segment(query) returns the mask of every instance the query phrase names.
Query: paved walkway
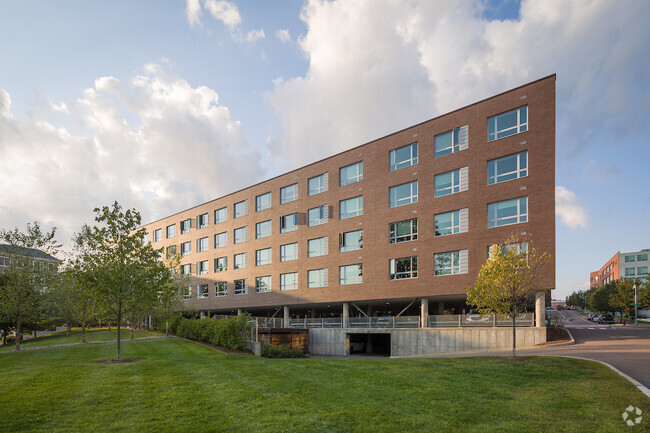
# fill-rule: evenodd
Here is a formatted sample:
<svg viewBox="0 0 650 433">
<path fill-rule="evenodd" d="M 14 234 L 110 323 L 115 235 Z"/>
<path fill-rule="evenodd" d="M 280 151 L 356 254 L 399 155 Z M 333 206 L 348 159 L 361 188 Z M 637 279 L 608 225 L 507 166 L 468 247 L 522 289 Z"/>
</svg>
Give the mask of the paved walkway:
<svg viewBox="0 0 650 433">
<path fill-rule="evenodd" d="M 45 349 L 63 347 L 79 346 L 86 345 L 99 344 L 112 343 L 117 341 L 115 340 L 103 340 L 101 341 L 95 341 L 83 343 L 75 343 L 63 344 L 49 345 L 30 347 L 21 348 L 20 350 L 13 349 L 13 350 L 0 351 L 0 354 L 5 353 L 11 353 Z M 154 336 L 150 337 L 146 337 L 134 338 L 132 341 L 130 338 L 126 339 L 121 339 L 121 342 L 149 340 L 165 338 L 173 338 L 173 336 Z"/>
</svg>

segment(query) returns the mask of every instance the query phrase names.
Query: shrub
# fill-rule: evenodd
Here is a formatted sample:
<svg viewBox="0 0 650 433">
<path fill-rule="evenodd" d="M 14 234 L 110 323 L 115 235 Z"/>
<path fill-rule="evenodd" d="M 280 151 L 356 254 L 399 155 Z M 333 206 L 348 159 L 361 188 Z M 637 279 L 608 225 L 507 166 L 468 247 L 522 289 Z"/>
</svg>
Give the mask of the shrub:
<svg viewBox="0 0 650 433">
<path fill-rule="evenodd" d="M 303 353 L 292 350 L 289 346 L 284 346 L 276 347 L 268 345 L 263 345 L 261 348 L 261 356 L 267 358 L 304 358 L 305 356 Z"/>
<path fill-rule="evenodd" d="M 185 338 L 197 341 L 209 343 L 233 350 L 242 350 L 246 348 L 248 341 L 250 326 L 247 315 L 240 315 L 234 317 L 218 319 L 198 319 L 176 318 L 170 322 L 170 333 Z"/>
</svg>

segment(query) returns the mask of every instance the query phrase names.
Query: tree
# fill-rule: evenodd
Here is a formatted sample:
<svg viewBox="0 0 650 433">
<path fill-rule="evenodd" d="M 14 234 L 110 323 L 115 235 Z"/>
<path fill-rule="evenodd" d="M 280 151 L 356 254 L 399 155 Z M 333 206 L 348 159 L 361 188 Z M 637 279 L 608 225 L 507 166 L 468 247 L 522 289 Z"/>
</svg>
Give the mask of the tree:
<svg viewBox="0 0 650 433">
<path fill-rule="evenodd" d="M 603 286 L 596 287 L 591 289 L 588 293 L 587 298 L 587 304 L 588 308 L 592 311 L 603 312 L 612 311 L 613 309 L 610 303 L 610 299 L 613 293 L 614 289 L 614 281 Z"/>
<path fill-rule="evenodd" d="M 91 228 L 82 228 L 82 233 L 88 233 L 87 250 L 82 256 L 82 264 L 87 267 L 87 282 L 91 284 L 93 292 L 98 302 L 116 319 L 117 329 L 117 360 L 121 355 L 121 327 L 123 318 L 146 302 L 152 305 L 156 302 L 158 288 L 165 284 L 170 277 L 171 273 L 160 260 L 161 251 L 154 250 L 149 243 L 145 244 L 141 241 L 147 231 L 143 228 L 138 229 L 141 222 L 140 214 L 134 209 L 123 211 L 121 206 L 116 202 L 110 207 L 106 206 L 94 209 L 96 215 L 95 219 L 98 224 Z"/>
<path fill-rule="evenodd" d="M 479 271 L 475 282 L 472 287 L 467 288 L 467 304 L 473 306 L 483 315 L 496 314 L 501 317 L 508 317 L 512 319 L 513 343 L 513 356 L 516 356 L 516 318 L 526 311 L 531 302 L 531 294 L 540 266 L 551 257 L 546 253 L 540 253 L 528 243 L 526 249 L 517 247 L 523 243 L 515 236 L 510 236 L 505 243 L 492 245 L 490 249 L 489 258 Z"/>
<path fill-rule="evenodd" d="M 566 302 L 567 306 L 572 306 L 582 308 L 586 308 L 587 292 L 583 291 L 574 292 L 566 298 Z"/>
<path fill-rule="evenodd" d="M 633 302 L 634 304 L 634 284 L 636 283 L 638 288 L 641 285 L 639 280 L 623 279 L 619 279 L 613 283 L 613 290 L 610 299 L 610 304 L 613 309 L 625 313 L 629 319 L 630 318 L 634 309 Z"/>
<path fill-rule="evenodd" d="M 20 350 L 21 327 L 25 322 L 38 320 L 42 309 L 41 300 L 45 291 L 50 287 L 57 276 L 57 263 L 53 256 L 57 253 L 61 245 L 55 241 L 56 227 L 48 232 L 43 232 L 38 221 L 28 225 L 25 234 L 17 228 L 11 231 L 0 229 L 1 254 L 6 257 L 9 265 L 3 269 L 4 279 L 0 292 L 0 305 L 1 315 L 5 320 L 13 323 L 16 336 L 15 342 L 16 350 Z"/>
</svg>

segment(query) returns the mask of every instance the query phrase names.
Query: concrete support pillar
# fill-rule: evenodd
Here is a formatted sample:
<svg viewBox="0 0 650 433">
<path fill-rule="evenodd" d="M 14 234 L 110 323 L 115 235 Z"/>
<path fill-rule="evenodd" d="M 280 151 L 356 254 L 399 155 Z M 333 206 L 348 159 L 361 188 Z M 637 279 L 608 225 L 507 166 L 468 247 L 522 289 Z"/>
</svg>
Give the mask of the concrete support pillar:
<svg viewBox="0 0 650 433">
<path fill-rule="evenodd" d="M 238 316 L 242 314 L 243 312 L 241 308 L 238 308 L 237 310 L 237 314 Z"/>
<path fill-rule="evenodd" d="M 444 314 L 444 302 L 441 301 L 437 303 L 437 313 L 435 314 L 442 315 Z"/>
<path fill-rule="evenodd" d="M 545 291 L 537 291 L 535 295 L 535 322 L 536 320 L 535 327 L 545 327 Z"/>
<path fill-rule="evenodd" d="M 283 325 L 285 328 L 289 328 L 290 322 L 290 315 L 289 306 L 285 305 L 284 307 L 283 305 L 284 316 L 284 320 Z"/>
<path fill-rule="evenodd" d="M 310 312 L 311 316 L 309 317 L 313 318 L 316 318 L 316 312 L 314 308 L 312 308 L 311 310 L 311 314 Z"/>
<path fill-rule="evenodd" d="M 349 303 L 345 302 L 344 304 L 343 302 L 342 321 L 342 325 L 343 329 L 348 327 L 349 315 Z"/>
<path fill-rule="evenodd" d="M 373 307 L 372 305 L 368 305 L 366 309 L 366 312 L 367 316 L 372 317 L 373 313 Z"/>
<path fill-rule="evenodd" d="M 429 305 L 429 299 L 427 298 L 421 298 L 421 327 L 424 328 L 428 327 Z"/>
<path fill-rule="evenodd" d="M 200 313 L 200 317 L 201 319 L 205 317 L 205 312 L 201 310 Z"/>
</svg>

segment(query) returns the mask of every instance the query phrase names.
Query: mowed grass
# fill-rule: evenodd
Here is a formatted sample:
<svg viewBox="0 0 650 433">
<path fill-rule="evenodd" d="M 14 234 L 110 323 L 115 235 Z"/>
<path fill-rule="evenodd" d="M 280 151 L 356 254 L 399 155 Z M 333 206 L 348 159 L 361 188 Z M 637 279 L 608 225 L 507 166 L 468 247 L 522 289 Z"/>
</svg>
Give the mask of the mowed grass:
<svg viewBox="0 0 650 433">
<path fill-rule="evenodd" d="M 581 360 L 547 357 L 532 358 L 523 362 L 512 362 L 501 358 L 411 359 L 358 358 L 352 359 L 264 359 L 242 354 L 227 355 L 205 346 L 179 339 L 158 339 L 123 343 L 123 357 L 139 359 L 136 363 L 98 364 L 115 356 L 115 343 L 0 354 L 0 406 L 7 409 L 0 419 L 0 431 L 5 432 L 219 432 L 415 432 L 599 432 L 628 431 L 621 417 L 623 410 L 630 405 L 637 406 L 650 415 L 650 400 L 624 379 L 600 364 Z M 645 416 L 643 422 L 629 431 L 649 431 Z"/>
<path fill-rule="evenodd" d="M 56 333 L 31 339 L 21 340 L 20 345 L 21 349 L 25 348 L 50 345 L 82 343 L 82 334 L 80 328 L 72 328 L 70 335 L 66 335 L 66 331 L 60 331 Z M 117 335 L 115 327 L 109 332 L 107 328 L 100 328 L 98 329 L 90 329 L 86 331 L 86 342 L 117 340 Z M 136 330 L 133 337 L 136 338 L 165 335 L 164 333 L 149 331 L 140 331 Z M 15 350 L 15 342 L 11 342 L 6 345 L 0 345 L 0 351 L 11 350 Z M 130 339 L 130 329 L 121 329 L 121 340 L 126 340 Z"/>
</svg>

